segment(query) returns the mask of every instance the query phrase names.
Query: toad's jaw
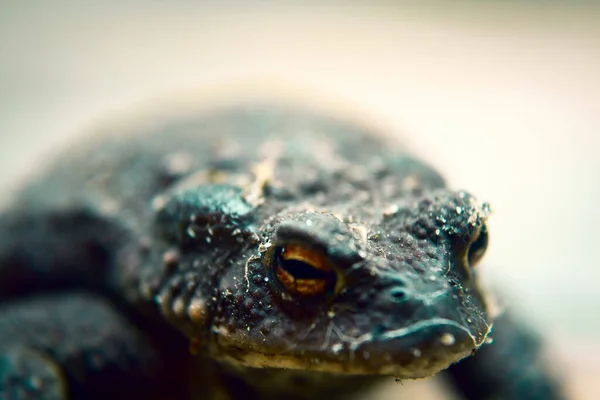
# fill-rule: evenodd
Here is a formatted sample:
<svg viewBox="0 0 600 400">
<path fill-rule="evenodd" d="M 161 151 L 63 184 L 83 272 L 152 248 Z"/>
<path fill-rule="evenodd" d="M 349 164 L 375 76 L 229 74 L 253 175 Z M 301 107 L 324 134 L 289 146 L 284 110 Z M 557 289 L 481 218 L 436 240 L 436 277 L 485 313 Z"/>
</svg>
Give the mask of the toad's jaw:
<svg viewBox="0 0 600 400">
<path fill-rule="evenodd" d="M 369 333 L 353 339 L 345 338 L 345 344 L 335 343 L 320 351 L 303 351 L 299 349 L 271 353 L 261 350 L 243 349 L 222 337 L 218 339 L 219 346 L 218 359 L 225 364 L 254 368 L 273 368 L 344 374 L 367 375 L 387 375 L 405 379 L 422 378 L 433 375 L 465 357 L 470 355 L 481 346 L 492 327 L 477 339 L 467 328 L 454 321 L 442 318 L 436 318 L 425 321 L 421 321 L 406 327 L 377 334 Z"/>
</svg>

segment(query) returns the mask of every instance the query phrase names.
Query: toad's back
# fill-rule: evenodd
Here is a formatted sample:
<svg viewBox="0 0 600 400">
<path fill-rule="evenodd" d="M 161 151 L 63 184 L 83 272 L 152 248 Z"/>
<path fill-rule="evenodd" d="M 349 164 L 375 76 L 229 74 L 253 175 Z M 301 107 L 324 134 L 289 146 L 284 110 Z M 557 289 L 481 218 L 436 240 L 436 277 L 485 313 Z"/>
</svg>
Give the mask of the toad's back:
<svg viewBox="0 0 600 400">
<path fill-rule="evenodd" d="M 106 132 L 62 155 L 58 163 L 33 186 L 28 190 L 26 198 L 33 203 L 64 203 L 68 198 L 99 205 L 105 202 L 105 207 L 116 206 L 113 202 L 146 202 L 154 195 L 191 173 L 221 173 L 233 176 L 249 172 L 252 166 L 264 160 L 284 160 L 278 168 L 287 187 L 316 185 L 321 170 L 330 171 L 354 165 L 358 166 L 378 160 L 383 152 L 391 152 L 397 157 L 403 153 L 398 143 L 382 142 L 377 132 L 342 122 L 338 119 L 291 107 L 257 105 L 227 108 L 200 115 L 184 115 Z M 436 177 L 436 186 L 441 181 Z"/>
</svg>

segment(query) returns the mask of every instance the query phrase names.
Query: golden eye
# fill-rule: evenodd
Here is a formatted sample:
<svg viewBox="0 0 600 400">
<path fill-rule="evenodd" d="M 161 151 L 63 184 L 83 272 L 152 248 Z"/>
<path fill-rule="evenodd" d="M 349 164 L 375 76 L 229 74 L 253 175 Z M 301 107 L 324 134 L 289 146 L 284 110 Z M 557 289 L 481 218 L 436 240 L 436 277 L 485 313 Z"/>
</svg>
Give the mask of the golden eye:
<svg viewBox="0 0 600 400">
<path fill-rule="evenodd" d="M 487 247 L 489 239 L 487 230 L 485 226 L 482 226 L 476 235 L 471 242 L 468 249 L 467 256 L 468 266 L 472 267 L 476 266 L 483 257 Z"/>
<path fill-rule="evenodd" d="M 299 245 L 292 244 L 276 247 L 273 257 L 273 267 L 275 275 L 279 281 L 290 294 L 295 295 L 309 297 L 321 295 L 333 292 L 336 286 L 336 274 L 329 259 L 323 254 L 319 252 Z"/>
</svg>

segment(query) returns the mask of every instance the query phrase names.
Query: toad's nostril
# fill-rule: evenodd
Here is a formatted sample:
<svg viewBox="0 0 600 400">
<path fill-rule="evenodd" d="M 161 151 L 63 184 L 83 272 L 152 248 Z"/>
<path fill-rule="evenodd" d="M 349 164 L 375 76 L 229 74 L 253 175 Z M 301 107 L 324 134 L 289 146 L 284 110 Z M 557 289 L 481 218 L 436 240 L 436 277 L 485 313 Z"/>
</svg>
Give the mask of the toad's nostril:
<svg viewBox="0 0 600 400">
<path fill-rule="evenodd" d="M 407 295 L 404 289 L 400 288 L 394 288 L 392 289 L 391 289 L 389 294 L 392 301 L 396 302 L 398 303 L 403 302 L 407 299 Z"/>
</svg>

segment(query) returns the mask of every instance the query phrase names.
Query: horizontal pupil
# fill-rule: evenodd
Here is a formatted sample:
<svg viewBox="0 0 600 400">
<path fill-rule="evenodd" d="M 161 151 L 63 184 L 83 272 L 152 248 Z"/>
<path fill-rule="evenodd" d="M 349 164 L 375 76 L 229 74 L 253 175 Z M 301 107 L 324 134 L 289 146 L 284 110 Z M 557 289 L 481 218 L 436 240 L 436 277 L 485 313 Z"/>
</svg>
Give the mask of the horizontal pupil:
<svg viewBox="0 0 600 400">
<path fill-rule="evenodd" d="M 323 279 L 327 279 L 331 277 L 331 272 L 326 272 L 315 268 L 304 262 L 297 260 L 285 260 L 279 259 L 278 263 L 280 267 L 286 271 L 296 279 L 316 279 L 314 280 Z"/>
</svg>

